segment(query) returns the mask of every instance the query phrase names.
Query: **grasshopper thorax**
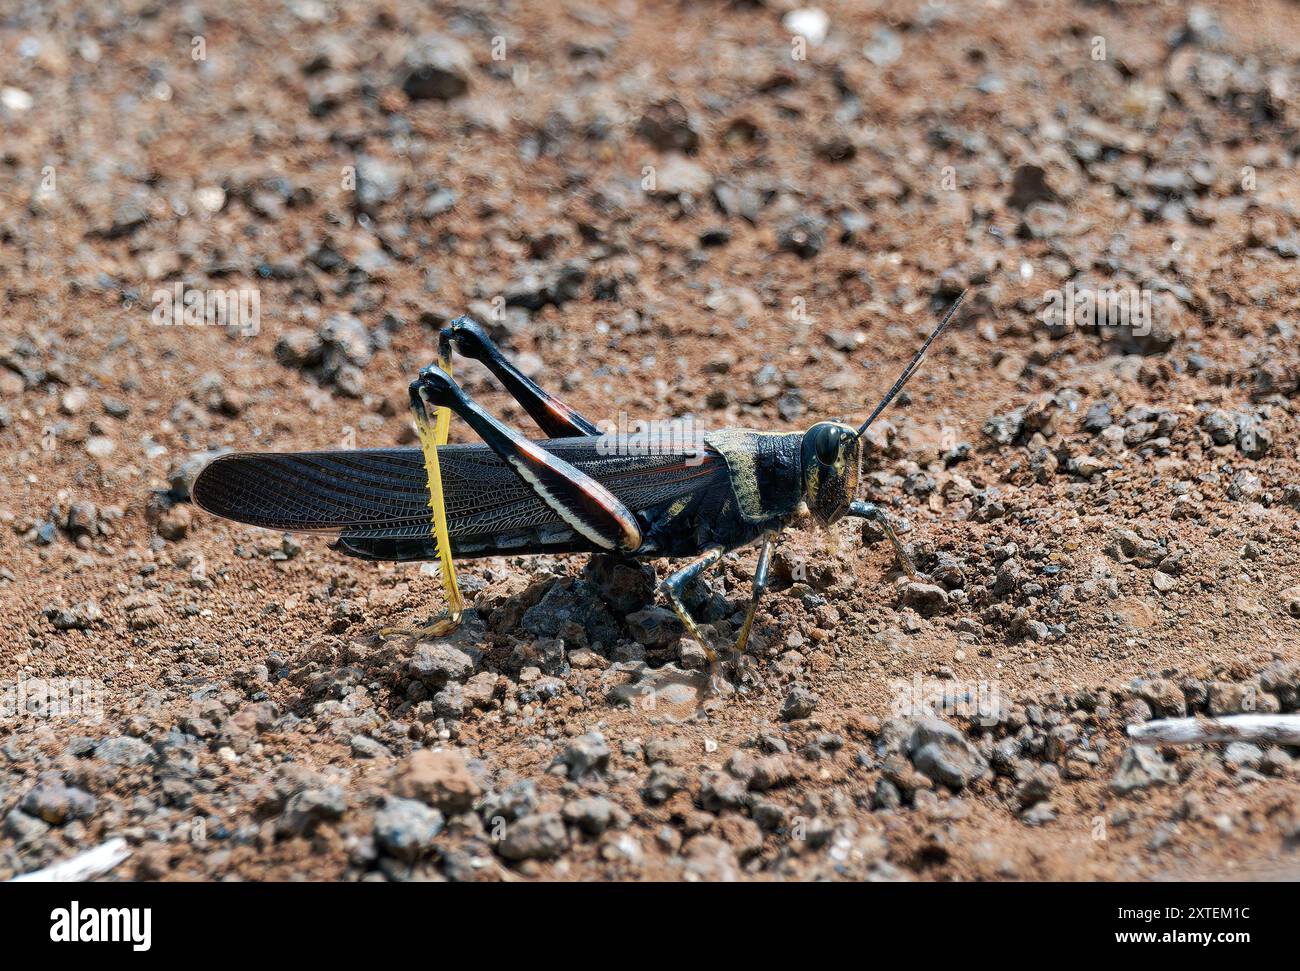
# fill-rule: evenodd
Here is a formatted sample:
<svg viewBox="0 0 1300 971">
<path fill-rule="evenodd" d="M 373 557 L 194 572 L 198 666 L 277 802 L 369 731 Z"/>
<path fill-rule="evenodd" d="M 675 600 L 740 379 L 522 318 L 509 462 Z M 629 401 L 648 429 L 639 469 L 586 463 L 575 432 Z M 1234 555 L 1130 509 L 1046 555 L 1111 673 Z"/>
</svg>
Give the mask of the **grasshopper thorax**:
<svg viewBox="0 0 1300 971">
<path fill-rule="evenodd" d="M 811 513 L 820 523 L 828 525 L 834 523 L 846 513 L 856 494 L 860 467 L 860 440 L 854 428 L 840 422 L 827 421 L 815 424 L 804 434 L 801 455 L 803 478 L 804 500 Z"/>
</svg>

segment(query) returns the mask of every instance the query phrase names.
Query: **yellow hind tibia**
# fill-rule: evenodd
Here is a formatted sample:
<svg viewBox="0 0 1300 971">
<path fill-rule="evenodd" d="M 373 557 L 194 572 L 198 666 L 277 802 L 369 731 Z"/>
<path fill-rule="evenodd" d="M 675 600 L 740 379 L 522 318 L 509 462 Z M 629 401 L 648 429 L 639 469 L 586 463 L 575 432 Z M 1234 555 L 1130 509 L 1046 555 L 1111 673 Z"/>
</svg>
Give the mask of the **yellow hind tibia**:
<svg viewBox="0 0 1300 971">
<path fill-rule="evenodd" d="M 445 407 L 435 408 L 434 435 L 434 444 L 438 446 L 447 444 L 449 435 L 449 427 L 451 416 L 451 410 Z M 438 361 L 436 365 L 450 377 L 452 373 L 452 365 L 450 357 Z M 435 470 L 437 465 L 436 454 L 434 460 Z"/>
<path fill-rule="evenodd" d="M 457 581 L 452 554 L 438 455 L 438 446 L 447 443 L 451 410 L 441 407 L 436 409 L 433 425 L 421 414 L 416 414 L 416 427 L 424 459 L 430 497 L 429 501 L 435 542 L 447 604 L 447 614 L 423 630 L 435 634 L 446 634 L 456 629 L 461 621 L 464 603 Z"/>
</svg>

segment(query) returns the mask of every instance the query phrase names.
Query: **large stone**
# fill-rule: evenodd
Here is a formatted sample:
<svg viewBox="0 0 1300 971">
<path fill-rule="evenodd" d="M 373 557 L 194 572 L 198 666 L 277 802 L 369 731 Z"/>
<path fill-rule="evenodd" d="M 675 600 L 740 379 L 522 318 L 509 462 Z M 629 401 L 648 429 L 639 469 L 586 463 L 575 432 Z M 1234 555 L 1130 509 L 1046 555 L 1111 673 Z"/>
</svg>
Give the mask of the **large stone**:
<svg viewBox="0 0 1300 971">
<path fill-rule="evenodd" d="M 156 753 L 145 741 L 127 736 L 119 736 L 104 740 L 97 744 L 93 752 L 94 757 L 112 765 L 131 767 L 155 761 Z"/>
<path fill-rule="evenodd" d="M 49 831 L 49 827 L 47 823 L 18 809 L 13 809 L 5 818 L 4 831 L 6 835 L 10 836 L 18 847 L 25 847 L 39 842 Z"/>
<path fill-rule="evenodd" d="M 679 155 L 670 155 L 662 163 L 655 167 L 653 187 L 648 192 L 653 196 L 670 199 L 685 195 L 701 199 L 710 189 L 713 183 L 713 177 L 703 165 Z"/>
<path fill-rule="evenodd" d="M 20 804 L 20 808 L 29 815 L 40 819 L 49 824 L 60 825 L 72 820 L 88 818 L 94 814 L 97 803 L 94 796 L 82 790 L 66 786 L 58 773 L 44 773 L 33 788 L 25 795 Z"/>
<path fill-rule="evenodd" d="M 675 793 L 685 788 L 687 784 L 687 776 L 683 770 L 661 763 L 655 763 L 641 789 L 642 798 L 649 804 L 658 805 L 666 801 Z"/>
<path fill-rule="evenodd" d="M 909 581 L 904 584 L 902 601 L 905 606 L 911 607 L 924 616 L 928 616 L 941 612 L 948 603 L 948 593 L 943 587 L 933 584 L 916 581 Z"/>
<path fill-rule="evenodd" d="M 500 846 L 500 854 L 507 859 L 514 861 L 533 859 L 543 860 L 558 857 L 567 846 L 567 832 L 562 818 L 556 813 L 531 814 L 508 826 L 505 837 Z"/>
<path fill-rule="evenodd" d="M 463 681 L 474 673 L 475 665 L 474 660 L 466 653 L 447 644 L 419 644 L 408 664 L 408 671 L 415 679 L 437 686 L 445 685 L 449 681 Z"/>
<path fill-rule="evenodd" d="M 1209 684 L 1207 706 L 1210 714 L 1214 716 L 1229 715 L 1252 711 L 1255 707 L 1255 687 L 1229 682 L 1214 681 Z"/>
<path fill-rule="evenodd" d="M 1138 679 L 1133 684 L 1133 691 L 1151 706 L 1154 713 L 1162 717 L 1182 717 L 1186 715 L 1186 699 L 1181 689 L 1172 680 L 1156 678 L 1157 679 Z"/>
<path fill-rule="evenodd" d="M 480 788 L 468 771 L 463 755 L 459 751 L 422 749 L 413 753 L 395 767 L 392 778 L 393 792 L 400 797 L 418 799 L 451 815 L 469 810 L 480 794 Z"/>
<path fill-rule="evenodd" d="M 593 555 L 584 570 L 584 577 L 593 585 L 604 602 L 617 614 L 626 615 L 653 602 L 656 578 L 653 568 L 642 562 L 610 555 Z"/>
<path fill-rule="evenodd" d="M 626 616 L 628 629 L 637 642 L 649 648 L 664 648 L 674 643 L 682 637 L 685 632 L 685 628 L 681 621 L 673 611 L 663 607 L 652 606 Z"/>
<path fill-rule="evenodd" d="M 364 212 L 373 213 L 383 204 L 399 196 L 403 188 L 403 174 L 400 168 L 392 163 L 374 156 L 362 155 L 356 161 L 356 196 L 358 208 Z"/>
<path fill-rule="evenodd" d="M 818 696 L 803 686 L 793 686 L 783 702 L 781 712 L 782 719 L 787 721 L 807 718 L 813 713 L 819 701 Z"/>
<path fill-rule="evenodd" d="M 907 744 L 907 751 L 915 768 L 933 782 L 955 789 L 961 789 L 984 776 L 988 767 L 986 761 L 975 748 L 957 729 L 945 722 L 935 719 L 927 719 L 916 724 Z"/>
<path fill-rule="evenodd" d="M 564 820 L 577 826 L 589 835 L 598 836 L 611 826 L 620 812 L 613 802 L 606 798 L 595 796 L 575 800 L 565 804 L 563 811 Z"/>
<path fill-rule="evenodd" d="M 567 767 L 571 779 L 581 779 L 589 773 L 600 773 L 606 769 L 610 760 L 611 751 L 603 735 L 596 731 L 592 731 L 574 739 L 557 760 Z"/>
<path fill-rule="evenodd" d="M 538 602 L 524 613 L 520 624 L 524 630 L 538 637 L 551 638 L 563 635 L 570 623 L 583 628 L 591 643 L 612 644 L 619 638 L 617 625 L 592 585 L 582 580 L 559 582 L 550 587 Z"/>
<path fill-rule="evenodd" d="M 412 100 L 449 100 L 465 94 L 468 89 L 474 62 L 471 52 L 464 44 L 452 37 L 439 34 L 428 34 L 416 41 L 406 55 L 403 66 L 402 88 Z"/>
<path fill-rule="evenodd" d="M 332 784 L 317 788 L 306 788 L 294 794 L 287 802 L 276 828 L 281 832 L 297 835 L 309 835 L 321 821 L 338 820 L 346 809 L 346 800 L 341 786 Z"/>
<path fill-rule="evenodd" d="M 648 107 L 637 124 L 637 134 L 659 150 L 694 154 L 698 149 L 700 140 L 698 129 L 685 106 L 676 99 L 667 99 Z"/>
<path fill-rule="evenodd" d="M 325 367 L 331 373 L 337 373 L 346 362 L 362 369 L 368 365 L 373 355 L 373 341 L 364 323 L 356 315 L 345 313 L 336 313 L 329 316 L 318 332 L 323 345 Z"/>
<path fill-rule="evenodd" d="M 1177 773 L 1174 766 L 1165 762 L 1152 746 L 1135 745 L 1128 748 L 1123 755 L 1120 765 L 1111 783 L 1111 788 L 1115 791 L 1124 794 L 1156 784 L 1171 785 L 1177 783 Z"/>
<path fill-rule="evenodd" d="M 1264 755 L 1264 751 L 1254 744 L 1243 742 L 1234 742 L 1226 746 L 1223 756 L 1225 763 L 1233 767 L 1255 769 L 1259 767 Z"/>
<path fill-rule="evenodd" d="M 389 800 L 374 816 L 374 835 L 376 843 L 392 855 L 405 860 L 412 860 L 432 849 L 435 838 L 443 828 L 444 818 L 439 811 L 413 799 L 394 798 Z"/>
</svg>

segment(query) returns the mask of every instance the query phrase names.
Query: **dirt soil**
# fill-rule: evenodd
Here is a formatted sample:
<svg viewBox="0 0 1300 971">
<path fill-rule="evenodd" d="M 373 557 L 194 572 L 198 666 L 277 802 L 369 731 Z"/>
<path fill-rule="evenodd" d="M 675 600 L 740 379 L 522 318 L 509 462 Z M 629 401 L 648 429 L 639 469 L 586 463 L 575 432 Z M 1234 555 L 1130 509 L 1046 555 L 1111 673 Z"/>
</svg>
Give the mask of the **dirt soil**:
<svg viewBox="0 0 1300 971">
<path fill-rule="evenodd" d="M 0 21 L 0 704 L 0 880 L 123 836 L 131 853 L 106 879 L 1255 879 L 1300 876 L 1300 749 L 1273 744 L 1131 746 L 1125 726 L 1165 717 L 1300 710 L 1300 279 L 1299 275 L 1300 6 L 1275 0 L 1247 4 L 823 3 L 824 18 L 786 3 L 348 4 L 311 0 L 175 3 L 23 4 Z M 424 621 L 442 607 L 435 570 L 347 560 L 318 536 L 285 537 L 209 517 L 187 501 L 195 470 L 215 451 L 376 447 L 414 441 L 405 392 L 447 320 L 466 311 L 484 322 L 526 372 L 598 421 L 693 416 L 699 426 L 799 430 L 828 417 L 860 421 L 963 287 L 971 295 L 907 392 L 876 426 L 864 495 L 887 508 L 925 577 L 908 581 L 874 525 L 783 533 L 747 671 L 721 698 L 697 692 L 701 656 L 638 568 L 580 557 L 498 558 L 461 565 L 473 611 L 454 637 L 415 643 L 380 629 Z M 756 553 L 731 553 L 691 603 L 718 645 L 736 638 Z M 175 322 L 157 292 L 244 291 L 246 317 Z M 474 364 L 456 373 L 497 416 L 525 428 L 528 417 Z M 1120 295 L 1101 316 L 1052 317 L 1069 284 L 1076 301 Z M 45 690 L 82 693 L 51 707 Z"/>
</svg>

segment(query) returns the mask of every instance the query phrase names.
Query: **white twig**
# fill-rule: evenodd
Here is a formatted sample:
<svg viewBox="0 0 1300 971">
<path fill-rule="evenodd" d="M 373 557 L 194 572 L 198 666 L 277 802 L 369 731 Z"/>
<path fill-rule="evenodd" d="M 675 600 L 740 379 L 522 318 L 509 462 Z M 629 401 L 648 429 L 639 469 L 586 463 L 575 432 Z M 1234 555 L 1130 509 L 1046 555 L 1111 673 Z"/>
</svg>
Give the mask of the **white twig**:
<svg viewBox="0 0 1300 971">
<path fill-rule="evenodd" d="M 1300 714 L 1241 714 L 1208 719 L 1194 718 L 1163 719 L 1128 726 L 1127 731 L 1131 739 L 1141 742 L 1181 744 L 1215 742 L 1262 742 L 1287 745 L 1300 745 Z"/>
<path fill-rule="evenodd" d="M 83 882 L 108 872 L 128 857 L 130 852 L 124 839 L 114 838 L 103 844 L 69 859 L 52 865 L 43 869 L 15 877 L 11 882 Z"/>
</svg>

